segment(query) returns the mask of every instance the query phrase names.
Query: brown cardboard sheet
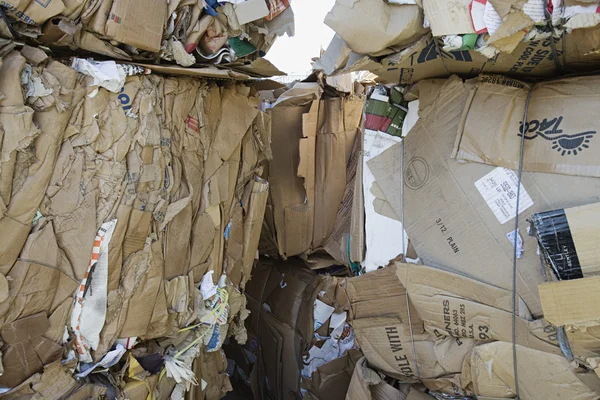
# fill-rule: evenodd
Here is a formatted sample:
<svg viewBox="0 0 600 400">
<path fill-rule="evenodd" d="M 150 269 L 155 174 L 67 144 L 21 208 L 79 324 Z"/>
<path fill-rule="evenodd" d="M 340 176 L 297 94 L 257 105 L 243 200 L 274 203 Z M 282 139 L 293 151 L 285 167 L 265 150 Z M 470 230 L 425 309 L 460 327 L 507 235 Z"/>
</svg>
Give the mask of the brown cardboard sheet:
<svg viewBox="0 0 600 400">
<path fill-rule="evenodd" d="M 167 4 L 159 0 L 154 0 L 149 2 L 145 0 L 113 0 L 111 9 L 106 22 L 105 35 L 120 42 L 134 46 L 142 50 L 146 50 L 156 52 L 160 50 L 163 33 L 163 28 L 166 18 Z"/>
<path fill-rule="evenodd" d="M 567 398 L 589 400 L 598 399 L 598 394 L 580 380 L 568 360 L 561 355 L 552 354 L 520 346 L 517 346 L 517 359 L 519 394 L 522 398 L 531 398 L 560 399 Z M 511 343 L 503 342 L 496 342 L 477 346 L 465 361 L 461 381 L 463 387 L 469 389 L 478 396 L 484 396 L 496 398 L 513 398 L 516 394 L 513 364 L 513 351 Z"/>
</svg>

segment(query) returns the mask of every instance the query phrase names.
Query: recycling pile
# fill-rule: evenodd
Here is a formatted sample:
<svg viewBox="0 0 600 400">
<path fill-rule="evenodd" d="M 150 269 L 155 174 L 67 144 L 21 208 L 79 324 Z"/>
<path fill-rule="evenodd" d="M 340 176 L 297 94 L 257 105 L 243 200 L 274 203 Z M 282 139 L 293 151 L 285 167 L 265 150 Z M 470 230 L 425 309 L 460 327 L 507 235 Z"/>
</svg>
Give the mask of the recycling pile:
<svg viewBox="0 0 600 400">
<path fill-rule="evenodd" d="M 37 43 L 52 47 L 56 51 L 69 52 L 81 50 L 110 57 L 114 59 L 152 62 L 175 63 L 186 68 L 195 64 L 230 64 L 237 61 L 254 60 L 265 55 L 277 37 L 286 33 L 292 37 L 294 33 L 294 18 L 288 0 L 258 1 L 174 0 L 40 0 L 10 0 L 2 2 L 3 16 L 0 20 L 0 37 Z"/>
<path fill-rule="evenodd" d="M 246 297 L 242 294 L 255 260 L 268 191 L 268 182 L 260 178 L 263 164 L 271 158 L 269 117 L 258 109 L 259 99 L 252 87 L 232 82 L 218 84 L 194 78 L 160 76 L 111 61 L 93 64 L 104 71 L 114 70 L 117 83 L 101 81 L 50 58 L 40 49 L 25 46 L 21 52 L 13 51 L 3 56 L 0 71 L 1 178 L 0 229 L 2 240 L 0 255 L 1 284 L 0 335 L 2 342 L 1 398 L 87 399 L 92 398 L 185 398 L 217 399 L 230 389 L 226 360 L 221 347 L 228 335 L 245 342 Z"/>
</svg>

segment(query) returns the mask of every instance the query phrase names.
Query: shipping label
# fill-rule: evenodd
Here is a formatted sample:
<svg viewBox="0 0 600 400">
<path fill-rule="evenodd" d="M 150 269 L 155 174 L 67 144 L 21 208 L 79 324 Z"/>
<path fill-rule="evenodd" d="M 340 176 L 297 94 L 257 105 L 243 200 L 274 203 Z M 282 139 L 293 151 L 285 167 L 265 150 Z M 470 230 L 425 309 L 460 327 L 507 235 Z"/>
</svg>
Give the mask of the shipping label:
<svg viewBox="0 0 600 400">
<path fill-rule="evenodd" d="M 516 215 L 517 199 L 518 178 L 515 172 L 507 168 L 499 167 L 475 182 L 476 187 L 500 223 L 503 224 L 513 219 Z M 533 201 L 521 183 L 519 205 L 519 214 L 533 205 Z"/>
</svg>

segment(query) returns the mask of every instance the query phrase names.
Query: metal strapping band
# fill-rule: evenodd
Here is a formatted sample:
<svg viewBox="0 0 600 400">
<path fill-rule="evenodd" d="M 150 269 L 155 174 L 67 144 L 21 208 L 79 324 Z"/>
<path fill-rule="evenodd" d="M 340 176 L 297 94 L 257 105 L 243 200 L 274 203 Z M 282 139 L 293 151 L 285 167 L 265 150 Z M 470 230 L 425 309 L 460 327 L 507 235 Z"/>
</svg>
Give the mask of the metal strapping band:
<svg viewBox="0 0 600 400">
<path fill-rule="evenodd" d="M 525 136 L 527 129 L 527 120 L 529 104 L 534 86 L 534 84 L 531 84 L 526 98 L 522 129 L 521 130 L 521 137 L 517 186 L 517 194 L 515 218 L 515 232 L 513 246 L 513 255 L 512 308 L 512 336 L 513 362 L 515 385 L 516 399 L 520 400 L 519 389 L 516 341 L 516 322 L 517 300 L 516 302 L 517 291 L 516 287 L 517 281 L 517 249 L 520 199 L 521 185 L 523 166 L 524 147 L 525 141 Z"/>
</svg>

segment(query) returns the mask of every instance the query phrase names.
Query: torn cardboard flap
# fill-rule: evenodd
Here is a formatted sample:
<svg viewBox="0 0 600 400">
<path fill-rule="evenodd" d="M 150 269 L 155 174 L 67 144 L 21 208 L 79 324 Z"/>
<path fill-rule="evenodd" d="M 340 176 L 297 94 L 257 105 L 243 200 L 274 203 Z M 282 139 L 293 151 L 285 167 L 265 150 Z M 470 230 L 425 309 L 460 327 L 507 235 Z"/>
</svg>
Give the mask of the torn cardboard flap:
<svg viewBox="0 0 600 400">
<path fill-rule="evenodd" d="M 308 391 L 318 399 L 344 400 L 348 391 L 355 367 L 362 355 L 358 350 L 350 350 L 342 357 L 329 362 L 317 368 L 309 380 Z"/>
<path fill-rule="evenodd" d="M 410 389 L 408 385 L 401 385 L 401 390 L 396 389 L 385 382 L 378 373 L 369 367 L 366 357 L 363 357 L 356 363 L 345 399 L 348 400 L 389 400 L 394 399 L 403 400 L 407 399 L 406 395 Z"/>
<path fill-rule="evenodd" d="M 312 69 L 319 70 L 323 70 L 325 75 L 331 75 L 335 72 L 345 67 L 347 62 L 348 62 L 349 56 L 352 50 L 348 47 L 344 41 L 339 35 L 335 34 L 325 52 L 314 65 Z"/>
<path fill-rule="evenodd" d="M 0 385 L 7 387 L 15 387 L 37 372 L 41 372 L 43 365 L 61 358 L 63 347 L 41 336 L 51 327 L 47 317 L 44 312 L 17 320 L 12 323 L 3 325 L 0 334 L 7 347 L 3 350 L 2 361 L 4 368 L 4 372 L 0 379 Z"/>
</svg>

